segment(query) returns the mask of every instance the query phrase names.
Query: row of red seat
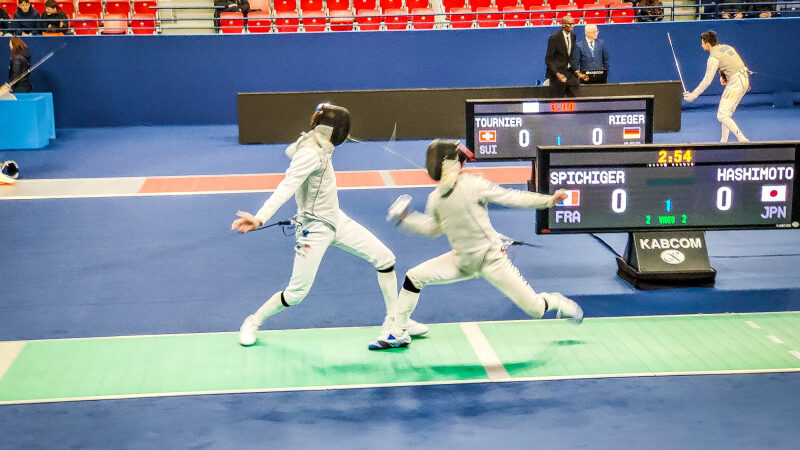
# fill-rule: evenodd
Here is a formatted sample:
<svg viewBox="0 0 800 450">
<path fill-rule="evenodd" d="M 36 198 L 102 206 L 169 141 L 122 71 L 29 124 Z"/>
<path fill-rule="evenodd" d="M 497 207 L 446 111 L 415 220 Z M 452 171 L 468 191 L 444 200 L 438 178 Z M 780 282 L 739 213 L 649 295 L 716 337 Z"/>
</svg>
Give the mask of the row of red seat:
<svg viewBox="0 0 800 450">
<path fill-rule="evenodd" d="M 429 8 L 418 8 L 411 10 L 411 15 L 404 7 L 385 11 L 362 9 L 355 16 L 349 11 L 333 10 L 327 18 L 323 11 L 304 11 L 302 15 L 294 11 L 280 11 L 271 16 L 267 13 L 253 12 L 247 16 L 247 30 L 251 33 L 266 33 L 272 31 L 273 20 L 276 32 L 298 32 L 301 26 L 305 32 L 340 31 L 350 31 L 357 25 L 359 30 L 380 30 L 382 23 L 386 30 L 423 29 L 433 29 L 435 12 Z M 474 24 L 480 27 L 497 27 L 503 24 L 507 27 L 534 26 L 548 26 L 565 15 L 569 14 L 576 18 L 584 18 L 584 23 L 620 23 L 631 22 L 635 19 L 631 3 L 616 3 L 605 9 L 601 4 L 586 5 L 587 11 L 576 11 L 575 5 L 561 5 L 555 10 L 547 6 L 533 7 L 532 11 L 522 6 L 505 7 L 502 13 L 495 7 L 482 7 L 473 12 L 470 8 L 452 8 L 447 17 L 452 28 L 471 28 Z M 221 14 L 220 25 L 222 33 L 243 33 L 245 29 L 245 20 L 241 13 L 230 12 Z"/>
<path fill-rule="evenodd" d="M 78 0 L 76 3 L 71 0 L 56 0 L 59 7 L 69 18 L 73 18 L 76 12 L 82 14 L 91 14 L 100 16 L 104 14 L 120 14 L 129 15 L 132 11 L 136 14 L 155 14 L 155 10 L 150 8 L 157 6 L 157 0 L 134 0 L 132 2 L 125 0 L 107 0 L 104 7 L 104 2 L 100 0 Z M 17 8 L 17 0 L 0 0 L 0 8 L 5 9 L 11 18 Z M 45 11 L 45 0 L 30 0 L 31 6 L 41 14 Z"/>
<path fill-rule="evenodd" d="M 300 0 L 299 11 L 316 11 L 325 10 L 332 11 L 353 9 L 356 13 L 362 10 L 381 10 L 405 8 L 409 10 L 431 7 L 429 0 L 352 0 L 352 9 L 350 0 Z M 507 7 L 522 6 L 528 9 L 548 5 L 554 10 L 560 5 L 573 5 L 578 9 L 583 9 L 584 5 L 599 3 L 605 5 L 618 2 L 618 0 L 605 0 L 601 1 L 593 0 L 443 0 L 442 5 L 447 13 L 453 8 L 469 8 L 475 13 L 478 8 L 495 7 L 501 11 Z M 274 0 L 274 8 L 276 12 L 285 12 L 298 11 L 297 0 Z"/>
</svg>

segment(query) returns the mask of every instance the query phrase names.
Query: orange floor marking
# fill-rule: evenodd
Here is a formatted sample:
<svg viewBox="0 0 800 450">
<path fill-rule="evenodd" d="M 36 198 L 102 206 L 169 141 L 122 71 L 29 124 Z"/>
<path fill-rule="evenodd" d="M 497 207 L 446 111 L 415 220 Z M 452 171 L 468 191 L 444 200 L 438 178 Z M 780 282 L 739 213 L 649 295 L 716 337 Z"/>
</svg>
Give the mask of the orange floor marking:
<svg viewBox="0 0 800 450">
<path fill-rule="evenodd" d="M 275 189 L 280 182 L 284 178 L 284 174 L 259 174 L 256 175 L 197 176 L 181 177 L 166 177 L 148 178 L 139 189 L 139 193 L 160 193 L 183 192 L 228 191 L 262 190 Z"/>
</svg>

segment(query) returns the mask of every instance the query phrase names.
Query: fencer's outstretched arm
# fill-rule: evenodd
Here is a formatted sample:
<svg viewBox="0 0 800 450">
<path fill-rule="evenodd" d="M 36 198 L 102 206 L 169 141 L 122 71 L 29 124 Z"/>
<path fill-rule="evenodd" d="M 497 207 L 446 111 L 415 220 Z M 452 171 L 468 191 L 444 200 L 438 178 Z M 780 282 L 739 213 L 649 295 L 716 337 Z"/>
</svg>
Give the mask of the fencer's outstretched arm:
<svg viewBox="0 0 800 450">
<path fill-rule="evenodd" d="M 285 178 L 281 181 L 276 189 L 254 216 L 248 213 L 236 212 L 240 219 L 236 219 L 232 225 L 233 231 L 248 232 L 266 223 L 283 204 L 291 198 L 306 179 L 313 171 L 319 168 L 321 161 L 318 155 L 313 149 L 300 147 L 294 155 L 288 168 L 285 173 Z"/>
<path fill-rule="evenodd" d="M 399 197 L 388 210 L 387 221 L 392 222 L 407 231 L 434 238 L 440 236 L 443 232 L 435 215 L 430 213 L 431 209 L 430 207 L 431 197 L 429 196 L 425 214 L 410 209 L 409 206 L 411 199 L 410 195 L 404 194 Z"/>
<path fill-rule="evenodd" d="M 509 207 L 528 208 L 535 208 L 540 209 L 552 207 L 556 203 L 566 198 L 566 194 L 557 192 L 555 195 L 548 195 L 525 191 L 504 188 L 495 184 L 488 182 L 488 180 L 481 180 L 485 183 L 480 193 L 480 199 L 486 202 L 494 203 Z"/>
<path fill-rule="evenodd" d="M 709 57 L 707 63 L 707 69 L 703 79 L 697 87 L 690 93 L 684 94 L 684 99 L 690 102 L 694 100 L 702 94 L 710 84 L 713 79 L 716 75 L 719 67 L 719 60 L 713 57 Z"/>
</svg>

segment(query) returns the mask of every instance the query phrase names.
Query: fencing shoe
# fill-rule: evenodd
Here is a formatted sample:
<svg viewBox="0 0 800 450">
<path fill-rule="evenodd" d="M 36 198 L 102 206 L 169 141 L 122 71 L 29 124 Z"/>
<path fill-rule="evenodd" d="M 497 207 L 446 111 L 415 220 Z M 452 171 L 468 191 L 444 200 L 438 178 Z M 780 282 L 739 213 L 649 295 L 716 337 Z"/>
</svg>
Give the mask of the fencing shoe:
<svg viewBox="0 0 800 450">
<path fill-rule="evenodd" d="M 412 319 L 409 319 L 408 324 L 407 333 L 412 337 L 417 337 L 421 336 L 425 334 L 429 331 L 429 327 L 426 325 L 418 322 Z"/>
<path fill-rule="evenodd" d="M 376 341 L 371 342 L 368 346 L 369 350 L 380 350 L 404 347 L 408 346 L 411 341 L 411 337 L 406 331 L 400 332 L 394 331 L 396 332 L 382 332 Z M 398 337 L 394 337 L 396 333 Z"/>
<path fill-rule="evenodd" d="M 408 319 L 408 325 L 407 332 L 412 338 L 421 336 L 425 334 L 429 331 L 429 327 L 412 319 Z M 393 318 L 387 315 L 382 325 L 382 335 L 387 334 L 390 332 L 394 322 Z"/>
<path fill-rule="evenodd" d="M 239 341 L 242 346 L 250 346 L 256 343 L 257 338 L 256 333 L 259 329 L 259 325 L 257 321 L 253 315 L 251 315 L 246 318 L 241 326 L 240 330 Z"/>
<path fill-rule="evenodd" d="M 560 294 L 557 294 L 560 296 L 560 300 L 556 315 L 556 319 L 569 318 L 577 324 L 581 324 L 583 320 L 584 314 L 582 308 L 575 302 L 567 298 Z"/>
</svg>

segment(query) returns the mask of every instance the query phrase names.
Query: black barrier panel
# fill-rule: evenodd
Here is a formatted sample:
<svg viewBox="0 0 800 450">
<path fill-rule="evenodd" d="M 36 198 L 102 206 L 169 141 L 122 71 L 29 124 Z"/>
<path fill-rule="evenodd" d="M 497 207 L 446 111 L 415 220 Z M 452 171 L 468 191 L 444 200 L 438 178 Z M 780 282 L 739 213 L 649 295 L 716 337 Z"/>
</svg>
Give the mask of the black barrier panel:
<svg viewBox="0 0 800 450">
<path fill-rule="evenodd" d="M 239 93 L 238 101 L 239 142 L 245 144 L 290 142 L 296 139 L 299 131 L 309 128 L 308 120 L 316 105 L 325 101 L 347 107 L 350 111 L 353 119 L 351 134 L 356 138 L 368 140 L 388 140 L 396 128 L 396 138 L 400 140 L 465 137 L 465 99 L 544 98 L 548 96 L 547 87 L 498 87 L 493 88 L 375 90 L 259 93 Z M 580 86 L 580 97 L 597 97 L 650 95 L 654 97 L 653 131 L 679 131 L 681 126 L 681 84 L 676 81 L 629 83 Z"/>
</svg>

